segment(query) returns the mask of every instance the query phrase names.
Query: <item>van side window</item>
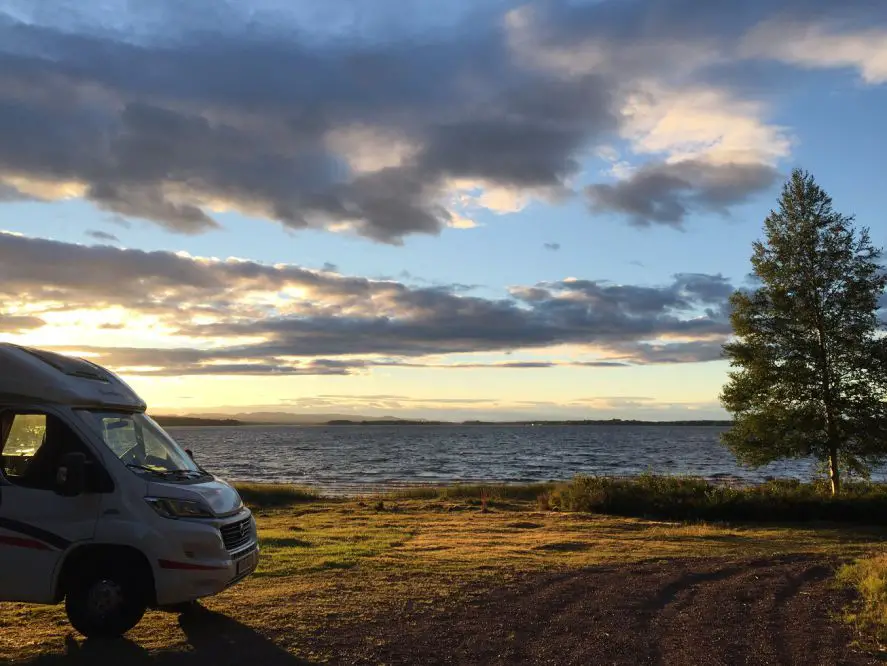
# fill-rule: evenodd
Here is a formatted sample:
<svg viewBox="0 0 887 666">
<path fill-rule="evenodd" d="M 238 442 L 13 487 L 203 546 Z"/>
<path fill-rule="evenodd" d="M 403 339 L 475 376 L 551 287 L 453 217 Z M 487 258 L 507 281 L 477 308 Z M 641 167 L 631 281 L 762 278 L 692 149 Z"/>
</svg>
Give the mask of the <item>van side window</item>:
<svg viewBox="0 0 887 666">
<path fill-rule="evenodd" d="M 7 413 L 3 418 L 3 424 L 0 428 L 0 435 L 4 435 L 5 440 L 2 449 L 3 472 L 9 478 L 23 476 L 30 462 L 44 442 L 46 431 L 46 415 L 40 414 L 13 414 Z"/>
<path fill-rule="evenodd" d="M 52 415 L 36 413 L 19 413 L 6 411 L 0 414 L 0 466 L 6 479 L 13 484 L 38 489 L 54 490 L 56 486 L 56 472 L 63 456 L 71 452 L 82 452 L 88 455 L 88 451 L 79 438 L 61 419 Z"/>
</svg>

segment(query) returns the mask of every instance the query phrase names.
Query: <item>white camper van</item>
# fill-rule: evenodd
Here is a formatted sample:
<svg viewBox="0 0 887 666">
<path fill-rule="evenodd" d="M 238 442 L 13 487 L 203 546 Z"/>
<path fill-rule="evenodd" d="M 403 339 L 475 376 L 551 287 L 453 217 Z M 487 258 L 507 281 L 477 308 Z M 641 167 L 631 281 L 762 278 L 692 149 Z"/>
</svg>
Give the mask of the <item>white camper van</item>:
<svg viewBox="0 0 887 666">
<path fill-rule="evenodd" d="M 146 405 L 118 376 L 88 361 L 8 344 L 0 344 L 0 601 L 59 603 L 64 599 L 69 620 L 85 636 L 116 637 L 136 625 L 148 607 L 178 606 L 219 592 L 250 574 L 258 562 L 257 525 L 235 489 L 203 469 L 145 413 Z"/>
</svg>

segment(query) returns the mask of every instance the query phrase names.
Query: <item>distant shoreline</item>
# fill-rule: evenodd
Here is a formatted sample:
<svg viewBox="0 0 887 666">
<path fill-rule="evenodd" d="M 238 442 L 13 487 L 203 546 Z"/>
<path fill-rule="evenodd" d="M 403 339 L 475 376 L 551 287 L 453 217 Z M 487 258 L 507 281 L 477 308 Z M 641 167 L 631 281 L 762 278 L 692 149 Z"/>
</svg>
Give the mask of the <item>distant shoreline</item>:
<svg viewBox="0 0 887 666">
<path fill-rule="evenodd" d="M 441 421 L 400 419 L 388 420 L 358 420 L 338 419 L 320 422 L 278 421 L 245 421 L 237 419 L 222 419 L 180 416 L 169 416 L 159 415 L 152 418 L 164 427 L 231 427 L 254 426 L 412 426 L 494 426 L 505 427 L 509 426 L 532 427 L 561 426 L 707 426 L 728 427 L 732 425 L 732 421 L 714 420 L 695 420 L 651 421 L 624 419 L 590 420 L 538 420 L 516 421 Z"/>
<path fill-rule="evenodd" d="M 522 426 L 533 427 L 556 426 L 708 426 L 729 426 L 733 423 L 729 421 L 707 421 L 703 420 L 693 421 L 688 420 L 676 421 L 649 421 L 613 419 L 611 420 L 567 420 L 559 421 L 551 420 L 515 421 L 414 421 L 408 420 L 386 421 L 364 421 L 336 420 L 327 422 L 319 425 L 336 426 L 358 425 L 363 426 L 401 426 L 405 425 L 414 426 L 418 425 L 437 426 Z"/>
</svg>

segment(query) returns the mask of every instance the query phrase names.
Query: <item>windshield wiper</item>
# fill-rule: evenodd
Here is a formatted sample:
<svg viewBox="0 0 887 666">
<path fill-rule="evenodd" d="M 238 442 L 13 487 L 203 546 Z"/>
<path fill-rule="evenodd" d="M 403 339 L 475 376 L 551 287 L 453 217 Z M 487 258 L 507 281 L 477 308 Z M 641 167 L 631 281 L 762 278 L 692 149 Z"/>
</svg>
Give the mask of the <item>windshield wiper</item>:
<svg viewBox="0 0 887 666">
<path fill-rule="evenodd" d="M 175 469 L 177 470 L 168 470 L 168 473 L 187 478 L 197 478 L 203 475 L 199 470 L 196 470 Z"/>
<path fill-rule="evenodd" d="M 211 476 L 209 473 L 201 469 L 197 470 L 175 469 L 169 469 L 157 468 L 135 463 L 126 463 L 127 468 L 149 472 L 164 477 L 175 476 L 181 478 L 192 479 L 201 478 L 204 476 Z"/>
<path fill-rule="evenodd" d="M 174 471 L 157 468 L 155 468 L 144 465 L 133 463 L 125 463 L 128 468 L 133 469 L 150 472 L 161 476 L 165 476 L 170 474 Z"/>
</svg>

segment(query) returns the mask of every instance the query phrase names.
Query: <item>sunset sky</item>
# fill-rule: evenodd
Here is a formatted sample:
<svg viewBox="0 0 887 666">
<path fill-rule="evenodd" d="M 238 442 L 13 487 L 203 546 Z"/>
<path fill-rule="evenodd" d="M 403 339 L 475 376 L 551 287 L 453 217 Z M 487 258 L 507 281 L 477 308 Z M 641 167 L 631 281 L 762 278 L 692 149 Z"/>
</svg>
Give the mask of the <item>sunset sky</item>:
<svg viewBox="0 0 887 666">
<path fill-rule="evenodd" d="M 78 353 L 119 371 L 158 413 L 275 410 L 454 418 L 721 418 L 717 397 L 728 368 L 719 353 L 730 332 L 725 301 L 736 288 L 749 287 L 751 246 L 790 169 L 809 169 L 833 197 L 836 208 L 870 227 L 876 244 L 887 245 L 887 1 L 550 0 L 524 4 L 493 0 L 422 2 L 418 0 L 71 1 L 0 0 L 0 340 Z"/>
</svg>

